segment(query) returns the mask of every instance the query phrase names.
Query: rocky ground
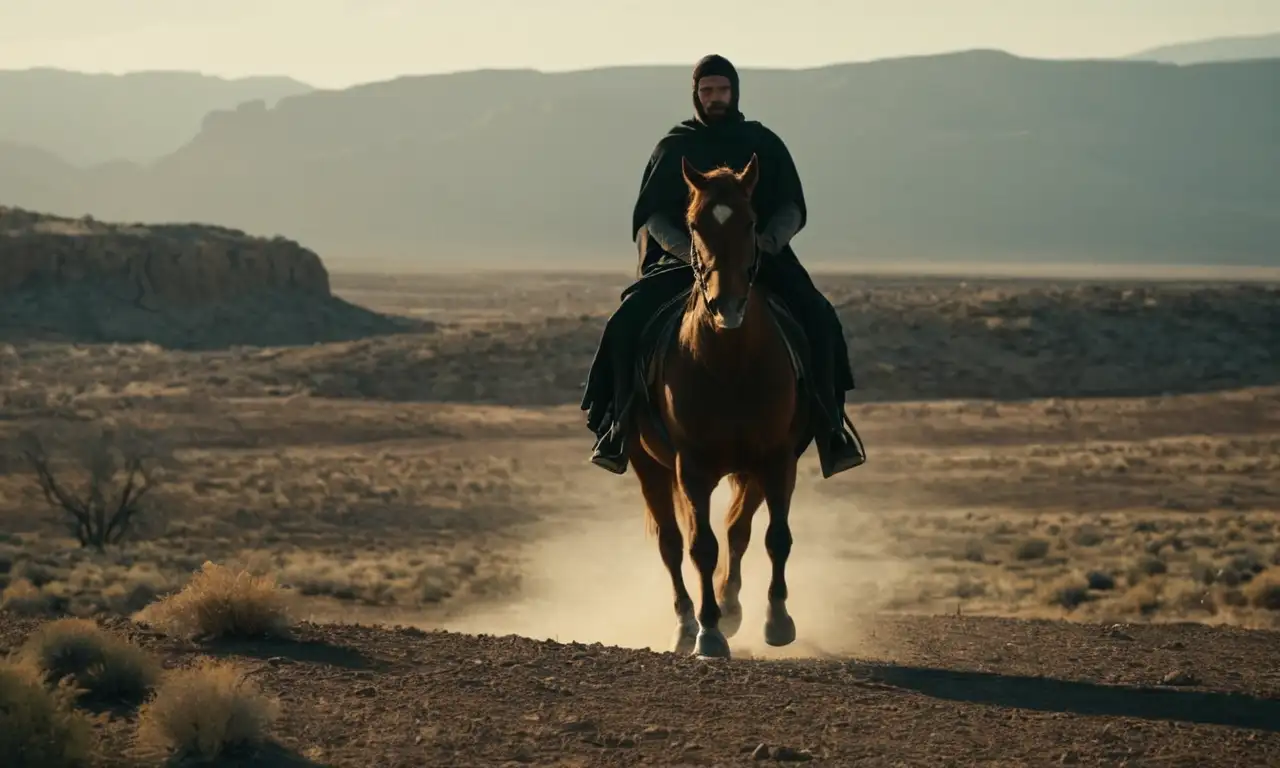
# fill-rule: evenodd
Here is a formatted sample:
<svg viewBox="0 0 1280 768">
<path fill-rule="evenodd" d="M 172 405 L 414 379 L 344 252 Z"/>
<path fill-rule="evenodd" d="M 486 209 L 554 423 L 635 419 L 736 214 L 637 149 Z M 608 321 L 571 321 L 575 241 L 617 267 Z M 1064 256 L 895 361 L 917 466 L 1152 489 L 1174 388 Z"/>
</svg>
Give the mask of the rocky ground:
<svg viewBox="0 0 1280 768">
<path fill-rule="evenodd" d="M 275 747 L 237 765 L 287 766 L 560 765 L 732 765 L 752 762 L 914 766 L 1041 765 L 1272 765 L 1280 745 L 1280 680 L 1271 661 L 1280 645 L 1276 634 L 1189 625 L 1109 626 L 971 618 L 935 617 L 868 620 L 854 657 L 799 660 L 736 660 L 714 662 L 600 645 L 341 625 L 303 625 L 291 641 L 224 643 L 212 646 L 167 640 L 119 621 L 104 622 L 108 630 L 132 639 L 177 668 L 208 654 L 239 661 L 283 710 L 274 732 Z M 134 753 L 132 713 L 119 711 L 97 730 L 103 766 L 154 766 Z M 33 623 L 6 619 L 0 625 L 0 646 L 18 647 Z"/>
<path fill-rule="evenodd" d="M 0 346 L 0 441 L 14 449 L 24 431 L 42 436 L 71 482 L 87 435 L 109 422 L 140 437 L 156 467 L 157 484 L 130 544 L 100 554 L 74 546 L 14 450 L 0 451 L 0 577 L 5 642 L 15 645 L 37 615 L 122 616 L 179 586 L 207 559 L 272 572 L 303 597 L 311 645 L 227 651 L 257 662 L 265 685 L 286 699 L 281 738 L 298 760 L 337 765 L 500 764 L 720 764 L 777 757 L 845 764 L 1202 764 L 1211 753 L 1236 764 L 1265 764 L 1278 685 L 1271 672 L 1280 618 L 1280 296 L 1269 286 L 822 277 L 847 326 L 860 385 L 852 413 L 873 455 L 868 466 L 824 482 L 806 456 L 793 519 L 797 544 L 789 578 L 801 640 L 783 655 L 758 640 L 766 559 L 758 542 L 746 558 L 746 625 L 727 664 L 704 664 L 662 655 L 672 626 L 668 587 L 653 540 L 646 540 L 633 476 L 618 478 L 584 464 L 590 444 L 576 401 L 601 326 L 626 278 L 496 274 L 467 277 L 341 277 L 333 289 L 352 304 L 433 324 L 425 330 L 305 347 L 174 350 L 151 344 L 73 345 L 23 341 Z M 108 620 L 179 664 L 208 649 L 180 646 Z M 432 634 L 331 625 L 331 620 L 409 625 Z M 106 728 L 107 739 L 125 739 L 127 721 Z"/>
</svg>

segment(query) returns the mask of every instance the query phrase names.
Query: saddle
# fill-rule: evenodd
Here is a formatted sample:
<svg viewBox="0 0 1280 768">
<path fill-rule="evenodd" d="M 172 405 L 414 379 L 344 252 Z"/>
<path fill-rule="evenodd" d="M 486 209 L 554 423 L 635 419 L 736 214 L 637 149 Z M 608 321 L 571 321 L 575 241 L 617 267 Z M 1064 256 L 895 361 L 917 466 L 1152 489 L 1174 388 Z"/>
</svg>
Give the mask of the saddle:
<svg viewBox="0 0 1280 768">
<path fill-rule="evenodd" d="M 636 390 L 642 410 L 640 417 L 647 418 L 669 448 L 674 449 L 674 445 L 662 421 L 658 407 L 652 398 L 653 388 L 661 377 L 665 359 L 677 343 L 687 301 L 694 288 L 689 286 L 665 302 L 643 326 L 639 338 L 638 353 L 633 372 Z M 802 326 L 782 301 L 766 289 L 763 294 L 769 310 L 769 316 L 780 333 L 787 351 L 800 397 L 808 397 L 810 393 L 810 344 Z M 813 436 L 806 433 L 797 447 L 797 457 L 804 452 Z"/>
</svg>

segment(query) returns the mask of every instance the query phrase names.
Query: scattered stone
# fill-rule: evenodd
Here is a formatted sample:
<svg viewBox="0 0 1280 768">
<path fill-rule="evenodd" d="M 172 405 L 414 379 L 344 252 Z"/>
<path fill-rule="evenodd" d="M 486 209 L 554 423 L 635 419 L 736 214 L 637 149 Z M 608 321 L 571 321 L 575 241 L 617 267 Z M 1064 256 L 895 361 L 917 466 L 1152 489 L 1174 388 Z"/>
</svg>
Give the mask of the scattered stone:
<svg viewBox="0 0 1280 768">
<path fill-rule="evenodd" d="M 1109 627 L 1104 630 L 1104 635 L 1110 638 L 1120 640 L 1130 641 L 1135 640 L 1133 636 L 1124 631 L 1123 625 L 1116 624 Z"/>
<path fill-rule="evenodd" d="M 1174 686 L 1192 686 L 1198 684 L 1198 680 L 1193 673 L 1187 670 L 1175 670 L 1165 675 L 1161 681 L 1163 685 Z"/>
<path fill-rule="evenodd" d="M 771 757 L 775 760 L 781 762 L 806 762 L 814 759 L 813 754 L 807 750 L 798 750 L 787 747 L 780 746 L 771 750 Z"/>
</svg>

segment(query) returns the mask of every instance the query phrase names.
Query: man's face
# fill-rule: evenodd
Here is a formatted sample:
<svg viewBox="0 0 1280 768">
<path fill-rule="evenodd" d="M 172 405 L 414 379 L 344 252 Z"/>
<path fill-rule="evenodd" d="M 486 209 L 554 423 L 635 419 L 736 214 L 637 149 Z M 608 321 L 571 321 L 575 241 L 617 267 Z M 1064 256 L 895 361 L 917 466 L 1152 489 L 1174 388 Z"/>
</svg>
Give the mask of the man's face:
<svg viewBox="0 0 1280 768">
<path fill-rule="evenodd" d="M 697 95 L 703 111 L 708 117 L 715 118 L 723 117 L 728 110 L 732 95 L 732 88 L 730 78 L 720 75 L 700 77 L 697 88 Z"/>
</svg>

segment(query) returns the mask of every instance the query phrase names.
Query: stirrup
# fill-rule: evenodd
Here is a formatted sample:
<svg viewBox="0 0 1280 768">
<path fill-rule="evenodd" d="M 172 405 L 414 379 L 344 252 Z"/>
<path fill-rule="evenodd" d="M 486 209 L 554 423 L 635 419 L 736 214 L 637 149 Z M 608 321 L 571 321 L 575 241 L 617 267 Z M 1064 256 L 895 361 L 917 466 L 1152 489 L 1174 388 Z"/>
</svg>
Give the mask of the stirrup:
<svg viewBox="0 0 1280 768">
<path fill-rule="evenodd" d="M 867 457 L 865 446 L 860 435 L 852 422 L 841 407 L 842 420 L 857 451 L 862 458 L 858 465 L 865 462 Z"/>
<path fill-rule="evenodd" d="M 827 479 L 837 474 L 860 466 L 866 463 L 867 457 L 864 445 L 860 436 L 851 421 L 841 407 L 842 427 L 832 431 L 819 446 L 819 460 L 823 478 Z M 842 449 L 840 456 L 832 455 L 838 446 Z"/>
<path fill-rule="evenodd" d="M 613 422 L 610 426 L 597 441 L 590 457 L 591 463 L 615 474 L 621 475 L 625 474 L 628 464 L 626 449 L 626 437 L 619 434 L 618 422 Z M 622 441 L 620 445 L 616 447 L 615 451 L 606 452 L 602 449 L 605 443 L 614 439 Z"/>
</svg>

